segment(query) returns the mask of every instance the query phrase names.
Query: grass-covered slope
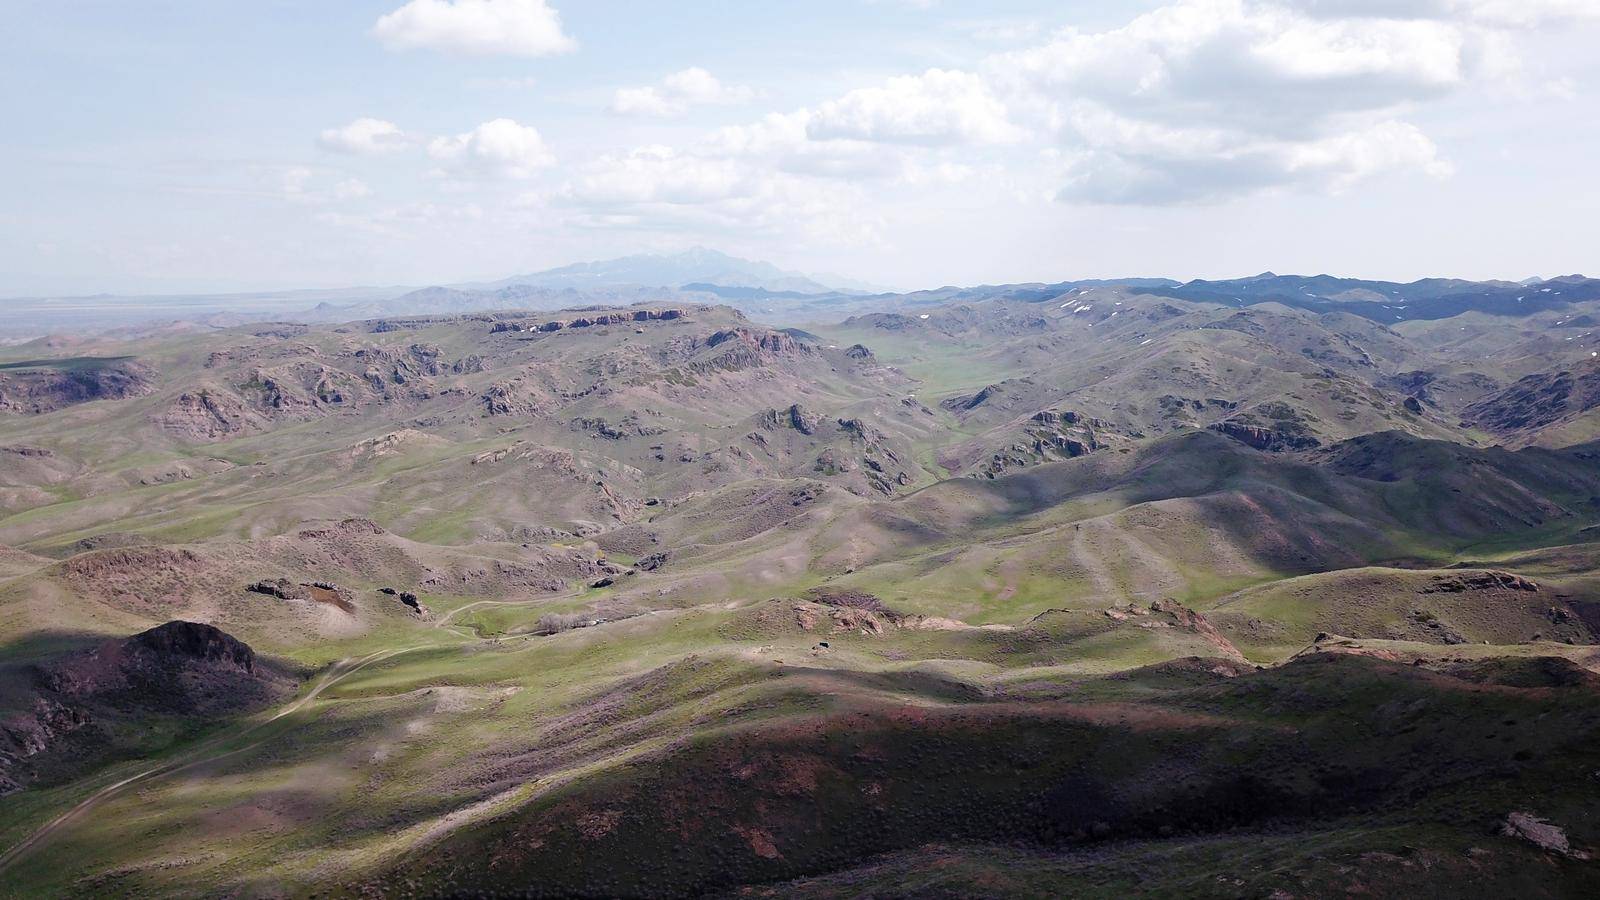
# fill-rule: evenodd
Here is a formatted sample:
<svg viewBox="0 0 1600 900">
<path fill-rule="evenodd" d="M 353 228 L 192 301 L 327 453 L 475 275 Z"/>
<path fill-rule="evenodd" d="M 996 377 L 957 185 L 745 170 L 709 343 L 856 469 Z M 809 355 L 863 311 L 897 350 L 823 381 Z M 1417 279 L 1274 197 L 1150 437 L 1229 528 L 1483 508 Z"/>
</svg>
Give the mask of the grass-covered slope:
<svg viewBox="0 0 1600 900">
<path fill-rule="evenodd" d="M 1243 309 L 1097 287 L 1035 302 L 968 302 L 799 331 L 770 329 L 716 307 L 442 317 L 321 327 L 290 325 L 16 348 L 0 355 L 47 403 L 0 413 L 0 750 L 28 782 L 0 798 L 0 895 L 1030 896 L 1426 894 L 1464 883 L 1483 895 L 1592 893 L 1594 731 L 1600 724 L 1600 466 L 1576 416 L 1503 446 L 1466 408 L 1574 355 L 1527 322 L 1494 339 L 1472 322 L 1386 325 L 1340 313 L 1262 304 Z M 81 703 L 77 742 L 35 748 L 21 726 L 40 719 L 38 674 L 174 619 L 207 624 L 247 643 L 281 683 L 261 701 L 141 715 L 140 705 Z M 81 371 L 134 373 L 138 388 L 80 397 L 52 379 Z"/>
</svg>

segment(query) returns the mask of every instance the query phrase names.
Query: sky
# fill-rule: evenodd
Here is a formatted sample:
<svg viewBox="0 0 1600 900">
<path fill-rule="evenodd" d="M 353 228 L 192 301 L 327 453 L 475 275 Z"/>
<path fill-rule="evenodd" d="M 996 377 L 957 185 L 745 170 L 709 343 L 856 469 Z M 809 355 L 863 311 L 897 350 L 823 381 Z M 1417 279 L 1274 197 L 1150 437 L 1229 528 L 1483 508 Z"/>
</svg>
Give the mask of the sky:
<svg viewBox="0 0 1600 900">
<path fill-rule="evenodd" d="M 1407 280 L 1427 276 L 1526 278 L 1596 270 L 1600 128 L 1600 0 L 982 0 L 751 0 L 745 3 L 627 0 L 0 0 L 0 172 L 0 297 L 102 293 L 180 293 L 449 283 L 498 278 L 584 260 L 704 246 L 806 272 L 835 274 L 893 288 L 1134 276 L 1231 278 L 1267 270 Z"/>
</svg>

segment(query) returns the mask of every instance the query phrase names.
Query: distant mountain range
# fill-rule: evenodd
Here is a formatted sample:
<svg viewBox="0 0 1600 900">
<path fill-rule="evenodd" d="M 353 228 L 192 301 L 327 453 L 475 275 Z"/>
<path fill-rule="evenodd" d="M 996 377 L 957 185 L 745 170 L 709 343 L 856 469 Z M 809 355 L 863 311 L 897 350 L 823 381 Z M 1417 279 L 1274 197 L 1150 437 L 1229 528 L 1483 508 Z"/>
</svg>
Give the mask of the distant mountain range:
<svg viewBox="0 0 1600 900">
<path fill-rule="evenodd" d="M 996 299 L 1045 302 L 1076 291 L 1104 287 L 1132 289 L 1144 294 L 1197 302 L 1242 307 L 1273 303 L 1318 313 L 1346 313 L 1386 324 L 1443 319 L 1471 311 L 1500 316 L 1523 316 L 1560 309 L 1600 298 L 1600 281 L 1580 275 L 1520 282 L 1496 281 L 1478 282 L 1439 278 L 1400 283 L 1336 277 L 1327 275 L 1306 276 L 1266 274 L 1231 280 L 1196 280 L 1185 283 L 1162 279 L 1093 280 L 959 289 L 949 288 L 904 295 L 920 302 L 939 303 Z"/>
<path fill-rule="evenodd" d="M 1270 272 L 1238 279 L 1183 281 L 1142 277 L 946 287 L 903 293 L 884 291 L 848 278 L 808 275 L 702 248 L 669 255 L 644 254 L 575 264 L 494 281 L 420 288 L 381 287 L 318 291 L 149 297 L 107 295 L 79 298 L 24 298 L 0 303 L 0 335 L 34 335 L 55 330 L 103 330 L 172 320 L 222 326 L 272 318 L 323 322 L 520 309 L 544 310 L 653 301 L 723 303 L 765 321 L 787 324 L 836 320 L 858 313 L 997 299 L 1044 303 L 1077 291 L 1112 288 L 1188 301 L 1243 307 L 1272 303 L 1319 313 L 1347 313 L 1381 323 L 1440 319 L 1471 311 L 1500 316 L 1526 316 L 1600 298 L 1600 282 L 1580 275 L 1518 281 L 1481 281 L 1435 278 L 1406 283 L 1329 276 L 1280 275 Z"/>
<path fill-rule="evenodd" d="M 855 299 L 876 295 L 864 283 L 829 276 L 827 282 L 765 262 L 748 260 L 701 247 L 671 255 L 648 254 L 581 263 L 495 281 L 430 287 L 393 297 L 344 306 L 323 304 L 313 311 L 313 318 L 323 320 L 442 314 L 509 309 L 554 309 L 574 306 L 668 300 L 725 302 L 748 312 L 789 317 L 816 306 L 826 309 L 848 306 Z"/>
<path fill-rule="evenodd" d="M 883 288 L 836 275 L 812 276 L 701 247 L 670 255 L 645 254 L 574 264 L 494 281 L 423 287 L 385 287 L 171 296 L 97 295 L 90 297 L 27 297 L 0 301 L 0 335 L 34 335 L 55 330 L 105 330 L 173 320 L 222 325 L 269 318 L 332 321 L 388 316 L 442 314 L 520 308 L 539 309 L 671 299 L 708 300 L 730 291 L 727 301 L 748 307 L 773 300 L 790 302 L 863 296 Z"/>
<path fill-rule="evenodd" d="M 826 276 L 826 281 L 800 273 L 782 269 L 770 263 L 743 259 L 705 248 L 694 249 L 671 255 L 642 254 L 607 260 L 578 263 L 531 274 L 515 276 L 493 282 L 453 286 L 468 290 L 494 290 L 518 286 L 581 289 L 631 287 L 677 288 L 690 283 L 709 284 L 733 288 L 754 288 L 783 293 L 813 294 L 878 292 L 869 285 L 842 278 Z"/>
</svg>

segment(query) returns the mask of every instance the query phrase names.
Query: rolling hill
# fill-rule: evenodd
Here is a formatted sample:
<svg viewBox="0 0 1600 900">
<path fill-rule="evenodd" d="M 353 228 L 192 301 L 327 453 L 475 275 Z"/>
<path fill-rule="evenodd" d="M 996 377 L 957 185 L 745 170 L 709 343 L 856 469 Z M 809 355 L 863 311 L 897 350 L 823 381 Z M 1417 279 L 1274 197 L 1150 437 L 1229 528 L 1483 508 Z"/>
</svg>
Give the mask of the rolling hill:
<svg viewBox="0 0 1600 900">
<path fill-rule="evenodd" d="M 617 288 L 611 305 L 548 309 L 577 280 L 679 270 L 657 259 L 557 272 L 529 294 L 512 285 L 429 291 L 440 311 L 32 341 L 0 351 L 0 895 L 1030 896 L 1424 894 L 1463 878 L 1503 894 L 1581 895 L 1595 890 L 1595 731 L 1600 721 L 1600 450 L 1590 401 L 1596 301 L 1579 278 L 1525 285 L 1278 278 L 1182 284 L 1158 279 L 854 296 L 798 327 L 715 302 L 733 287 L 754 305 L 812 296 L 767 271 L 661 294 Z M 1513 308 L 1501 292 L 1549 294 Z"/>
</svg>

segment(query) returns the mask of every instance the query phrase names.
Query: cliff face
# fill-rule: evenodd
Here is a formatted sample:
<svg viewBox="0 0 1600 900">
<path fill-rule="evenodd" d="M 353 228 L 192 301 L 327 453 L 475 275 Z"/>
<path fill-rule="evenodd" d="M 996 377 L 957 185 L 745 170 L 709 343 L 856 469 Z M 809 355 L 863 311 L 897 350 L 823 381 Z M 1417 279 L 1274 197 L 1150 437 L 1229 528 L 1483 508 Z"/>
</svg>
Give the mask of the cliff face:
<svg viewBox="0 0 1600 900">
<path fill-rule="evenodd" d="M 28 685 L 0 716 L 0 794 L 16 791 L 35 781 L 140 751 L 138 734 L 128 734 L 124 723 L 165 719 L 181 729 L 264 706 L 287 692 L 290 679 L 258 661 L 250 646 L 209 625 L 175 621 L 125 639 L 111 641 L 36 664 L 12 675 Z"/>
<path fill-rule="evenodd" d="M 0 372 L 0 411 L 39 414 L 78 404 L 99 400 L 119 400 L 148 394 L 153 390 L 151 372 L 143 366 L 129 361 L 102 365 L 56 366 L 44 361 L 38 366 L 30 365 Z"/>
<path fill-rule="evenodd" d="M 657 321 L 671 321 L 687 317 L 689 310 L 681 308 L 631 310 L 608 313 L 596 313 L 573 318 L 540 322 L 520 321 L 504 321 L 495 323 L 490 329 L 491 333 L 520 332 L 524 331 L 548 333 L 571 328 L 585 328 L 627 323 Z"/>
</svg>

